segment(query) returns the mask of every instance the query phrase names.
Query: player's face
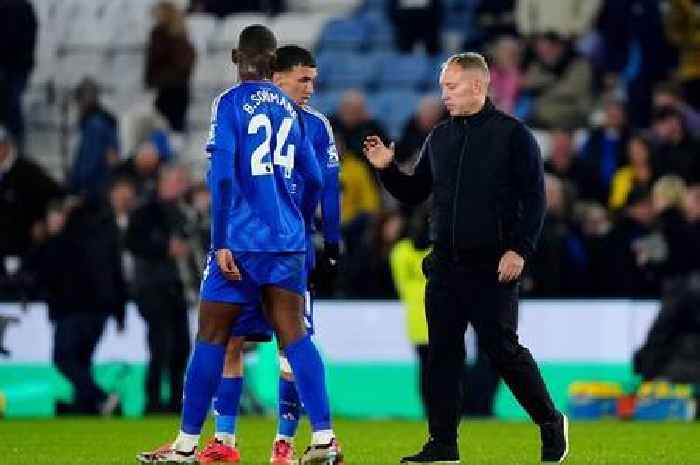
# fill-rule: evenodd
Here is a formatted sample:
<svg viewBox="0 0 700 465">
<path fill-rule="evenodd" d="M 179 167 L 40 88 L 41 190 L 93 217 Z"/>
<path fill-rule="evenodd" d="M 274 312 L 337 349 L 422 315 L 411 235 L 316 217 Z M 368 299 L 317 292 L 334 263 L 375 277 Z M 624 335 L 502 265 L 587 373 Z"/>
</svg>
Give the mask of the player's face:
<svg viewBox="0 0 700 465">
<path fill-rule="evenodd" d="M 478 100 L 479 78 L 478 71 L 463 69 L 459 64 L 451 63 L 443 71 L 440 81 L 442 92 L 442 99 L 447 109 L 451 116 L 465 115 L 468 114 Z"/>
<path fill-rule="evenodd" d="M 287 72 L 277 73 L 274 80 L 277 85 L 299 105 L 303 105 L 307 104 L 314 91 L 315 80 L 318 73 L 316 68 L 301 65 L 297 65 Z"/>
</svg>

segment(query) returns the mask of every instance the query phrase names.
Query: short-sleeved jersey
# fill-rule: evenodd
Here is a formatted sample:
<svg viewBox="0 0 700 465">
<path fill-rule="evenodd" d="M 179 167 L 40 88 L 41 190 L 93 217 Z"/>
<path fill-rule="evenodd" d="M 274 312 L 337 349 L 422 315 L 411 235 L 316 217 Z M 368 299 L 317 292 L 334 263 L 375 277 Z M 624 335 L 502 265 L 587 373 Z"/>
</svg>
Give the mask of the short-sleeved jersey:
<svg viewBox="0 0 700 465">
<path fill-rule="evenodd" d="M 209 140 L 207 145 L 210 161 L 208 181 L 212 194 L 212 244 L 214 248 L 226 247 L 235 252 L 301 252 L 305 250 L 305 231 L 301 207 L 293 199 L 295 171 L 308 182 L 309 176 L 321 183 L 319 168 L 299 121 L 299 108 L 276 85 L 263 81 L 245 81 L 221 94 L 213 103 Z"/>
<path fill-rule="evenodd" d="M 320 168 L 324 178 L 323 192 L 321 196 L 321 204 L 323 232 L 324 240 L 328 242 L 337 243 L 340 238 L 340 221 L 339 172 L 339 159 L 331 126 L 327 118 L 321 113 L 309 106 L 303 106 L 300 115 L 303 120 L 306 133 L 312 145 Z M 304 182 L 298 172 L 295 176 L 295 199 L 299 204 L 304 194 Z M 307 225 L 307 235 L 312 230 L 313 216 L 304 218 Z"/>
</svg>

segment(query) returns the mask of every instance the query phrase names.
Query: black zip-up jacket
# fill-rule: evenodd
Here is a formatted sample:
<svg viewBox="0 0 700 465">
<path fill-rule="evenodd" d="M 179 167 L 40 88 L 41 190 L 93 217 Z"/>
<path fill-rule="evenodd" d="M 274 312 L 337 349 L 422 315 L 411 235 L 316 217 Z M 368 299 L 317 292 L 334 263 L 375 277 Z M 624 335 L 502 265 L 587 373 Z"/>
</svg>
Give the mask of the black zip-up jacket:
<svg viewBox="0 0 700 465">
<path fill-rule="evenodd" d="M 539 148 L 533 136 L 522 122 L 498 110 L 488 101 L 477 114 L 463 117 L 453 117 L 437 125 L 427 137 L 419 155 L 412 175 L 401 172 L 395 162 L 380 172 L 380 179 L 389 192 L 404 203 L 419 204 L 433 194 L 432 233 L 435 249 L 453 255 L 481 256 L 485 258 L 511 249 L 526 259 L 533 253 L 542 227 L 545 210 L 544 175 Z"/>
</svg>

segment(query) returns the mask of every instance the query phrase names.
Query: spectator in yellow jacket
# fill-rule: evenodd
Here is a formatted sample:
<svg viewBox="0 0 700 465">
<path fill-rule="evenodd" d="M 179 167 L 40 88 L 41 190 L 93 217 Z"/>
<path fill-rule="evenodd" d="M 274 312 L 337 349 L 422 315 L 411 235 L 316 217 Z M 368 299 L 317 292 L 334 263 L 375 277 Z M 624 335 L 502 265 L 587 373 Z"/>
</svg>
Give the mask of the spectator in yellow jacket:
<svg viewBox="0 0 700 465">
<path fill-rule="evenodd" d="M 420 392 L 424 410 L 427 414 L 426 391 L 427 375 L 426 371 L 428 352 L 428 331 L 425 313 L 425 295 L 426 279 L 422 270 L 422 261 L 429 252 L 429 234 L 427 209 L 418 209 L 411 220 L 409 227 L 409 237 L 396 243 L 390 254 L 390 263 L 395 286 L 401 301 L 405 305 L 408 336 L 415 349 L 418 357 L 420 386 Z"/>
</svg>

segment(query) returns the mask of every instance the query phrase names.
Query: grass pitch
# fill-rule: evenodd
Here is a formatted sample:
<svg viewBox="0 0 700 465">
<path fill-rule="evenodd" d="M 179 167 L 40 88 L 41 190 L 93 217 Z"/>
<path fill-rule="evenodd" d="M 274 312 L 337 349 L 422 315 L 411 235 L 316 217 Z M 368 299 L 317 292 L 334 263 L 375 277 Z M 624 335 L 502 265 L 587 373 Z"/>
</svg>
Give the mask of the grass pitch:
<svg viewBox="0 0 700 465">
<path fill-rule="evenodd" d="M 0 465 L 134 465 L 136 452 L 154 448 L 173 438 L 179 422 L 176 417 L 155 417 L 142 420 L 104 420 L 81 418 L 30 421 L 0 420 Z M 626 423 L 610 421 L 572 423 L 571 428 L 572 449 L 567 463 L 573 465 L 700 465 L 700 423 Z M 462 463 L 469 465 L 505 465 L 536 464 L 539 460 L 539 432 L 532 424 L 491 421 L 465 421 L 460 428 L 460 444 Z M 418 450 L 425 438 L 426 428 L 423 422 L 337 420 L 335 426 L 349 465 L 397 464 L 400 457 Z M 267 465 L 275 425 L 274 419 L 244 417 L 239 420 L 238 439 L 242 455 L 242 465 Z M 306 446 L 309 438 L 309 428 L 304 424 L 297 439 L 297 450 Z M 205 436 L 210 434 L 210 423 Z"/>
</svg>

